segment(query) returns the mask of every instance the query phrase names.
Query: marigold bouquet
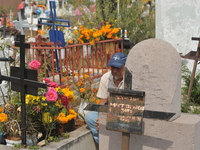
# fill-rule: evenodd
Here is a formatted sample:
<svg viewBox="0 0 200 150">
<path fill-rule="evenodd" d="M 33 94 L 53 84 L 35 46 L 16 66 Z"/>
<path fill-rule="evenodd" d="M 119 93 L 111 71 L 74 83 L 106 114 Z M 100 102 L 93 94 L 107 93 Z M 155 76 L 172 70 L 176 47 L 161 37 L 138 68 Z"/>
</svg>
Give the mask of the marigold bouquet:
<svg viewBox="0 0 200 150">
<path fill-rule="evenodd" d="M 74 91 L 74 96 L 75 94 L 76 100 L 77 100 L 81 102 L 81 100 L 88 102 L 94 103 L 98 104 L 100 100 L 96 96 L 98 90 L 99 84 L 99 82 L 94 82 L 94 80 L 89 75 L 89 73 L 85 73 L 80 75 L 81 77 L 77 80 L 73 80 L 75 79 L 70 78 L 70 76 L 67 76 L 67 79 L 63 78 L 62 81 L 63 82 L 67 85 L 66 86 L 70 87 L 71 90 Z M 75 72 L 75 76 L 78 76 L 77 72 L 76 74 Z"/>
<path fill-rule="evenodd" d="M 118 39 L 119 37 L 119 32 L 121 28 L 112 28 L 112 25 L 107 22 L 106 23 L 106 24 L 102 26 L 100 27 L 102 28 L 87 29 L 89 28 L 84 27 L 81 25 L 80 24 L 79 29 L 75 30 L 74 31 L 75 39 L 73 39 L 69 40 L 68 44 L 79 43 L 90 43 L 90 45 L 94 45 L 95 43 L 95 42 L 103 40 L 112 39 Z"/>
</svg>

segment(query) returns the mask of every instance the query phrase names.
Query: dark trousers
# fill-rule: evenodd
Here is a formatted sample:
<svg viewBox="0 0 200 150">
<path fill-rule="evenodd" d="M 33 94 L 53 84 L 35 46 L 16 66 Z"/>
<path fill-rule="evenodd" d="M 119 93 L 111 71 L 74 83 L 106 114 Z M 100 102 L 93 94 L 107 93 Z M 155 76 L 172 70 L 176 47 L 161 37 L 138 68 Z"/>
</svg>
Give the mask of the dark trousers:
<svg viewBox="0 0 200 150">
<path fill-rule="evenodd" d="M 25 9 L 21 9 L 21 15 L 22 19 L 25 19 Z"/>
</svg>

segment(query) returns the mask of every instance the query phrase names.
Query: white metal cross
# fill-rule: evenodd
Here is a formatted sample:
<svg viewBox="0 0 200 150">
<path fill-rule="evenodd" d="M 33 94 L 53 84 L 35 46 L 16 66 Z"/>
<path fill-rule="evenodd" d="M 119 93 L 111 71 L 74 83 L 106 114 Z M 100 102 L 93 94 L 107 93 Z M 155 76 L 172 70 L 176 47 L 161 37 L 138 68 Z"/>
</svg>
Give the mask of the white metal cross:
<svg viewBox="0 0 200 150">
<path fill-rule="evenodd" d="M 37 25 L 30 25 L 27 20 L 22 21 L 21 14 L 21 12 L 18 12 L 18 17 L 19 21 L 13 21 L 13 22 L 15 25 L 16 29 L 21 31 L 21 35 L 24 35 L 24 28 L 35 27 L 37 27 Z"/>
</svg>

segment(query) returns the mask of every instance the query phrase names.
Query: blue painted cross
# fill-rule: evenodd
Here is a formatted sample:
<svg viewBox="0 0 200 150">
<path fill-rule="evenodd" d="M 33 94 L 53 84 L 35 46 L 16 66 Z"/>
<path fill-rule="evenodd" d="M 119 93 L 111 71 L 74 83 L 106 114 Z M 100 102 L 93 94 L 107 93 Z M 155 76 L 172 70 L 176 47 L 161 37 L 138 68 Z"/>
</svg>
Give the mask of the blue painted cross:
<svg viewBox="0 0 200 150">
<path fill-rule="evenodd" d="M 56 12 L 56 6 L 55 1 L 49 1 L 50 5 L 50 18 L 40 18 L 40 19 L 39 23 L 45 25 L 51 26 L 52 27 L 50 31 L 49 30 L 50 40 L 52 43 L 53 41 L 56 46 L 60 46 L 64 47 L 65 45 L 64 39 L 64 35 L 62 31 L 58 30 L 58 26 L 66 27 L 70 27 L 70 21 L 67 20 L 57 19 Z M 58 54 L 56 49 L 55 51 L 56 57 L 56 61 L 57 71 L 60 72 L 59 62 L 58 59 Z M 47 20 L 52 22 L 50 23 L 46 23 L 42 22 L 42 20 Z M 56 24 L 56 22 L 65 22 L 66 24 L 67 25 L 60 24 Z"/>
</svg>

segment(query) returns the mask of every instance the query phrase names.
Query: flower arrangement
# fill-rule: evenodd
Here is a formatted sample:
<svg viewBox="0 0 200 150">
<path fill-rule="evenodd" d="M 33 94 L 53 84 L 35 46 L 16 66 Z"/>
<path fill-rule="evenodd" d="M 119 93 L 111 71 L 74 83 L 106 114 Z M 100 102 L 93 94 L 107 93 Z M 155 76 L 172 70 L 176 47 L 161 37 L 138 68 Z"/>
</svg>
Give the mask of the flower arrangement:
<svg viewBox="0 0 200 150">
<path fill-rule="evenodd" d="M 101 26 L 101 28 L 97 27 L 93 29 L 89 29 L 80 25 L 79 28 L 80 29 L 74 30 L 74 34 L 75 38 L 70 40 L 69 41 L 70 44 L 79 43 L 90 43 L 90 45 L 94 45 L 95 42 L 103 40 L 112 39 L 118 39 L 119 33 L 119 32 L 121 28 L 112 28 L 112 25 L 107 22 L 105 23 L 107 24 Z"/>
<path fill-rule="evenodd" d="M 68 88 L 69 86 L 71 90 L 74 91 L 75 97 L 76 95 L 76 101 L 77 99 L 80 103 L 82 99 L 83 100 L 87 102 L 94 103 L 98 104 L 100 100 L 96 97 L 97 91 L 98 91 L 99 83 L 100 82 L 94 82 L 94 80 L 89 75 L 89 73 L 85 73 L 80 75 L 81 77 L 77 80 L 72 79 L 70 76 L 67 76 L 65 79 L 63 76 L 62 81 Z M 78 76 L 77 72 L 76 74 L 75 72 L 75 76 Z"/>
<path fill-rule="evenodd" d="M 0 107 L 0 132 L 2 132 L 2 128 L 4 124 L 8 119 L 8 118 L 7 114 L 3 113 L 3 109 L 4 108 Z"/>
<path fill-rule="evenodd" d="M 49 78 L 44 78 L 44 82 L 47 83 L 48 87 L 47 89 L 40 89 L 38 93 L 38 96 L 28 95 L 26 96 L 26 100 L 27 116 L 28 122 L 31 122 L 34 126 L 36 130 L 40 132 L 44 132 L 45 130 L 45 139 L 49 139 L 52 133 L 56 128 L 56 125 L 60 123 L 64 124 L 73 119 L 76 119 L 77 115 L 77 113 L 72 109 L 70 107 L 69 103 L 74 101 L 75 97 L 73 91 L 72 91 L 68 88 L 60 88 L 56 82 L 51 82 Z M 38 61 L 34 60 L 29 63 L 29 68 L 35 69 L 39 69 L 41 65 Z"/>
</svg>

